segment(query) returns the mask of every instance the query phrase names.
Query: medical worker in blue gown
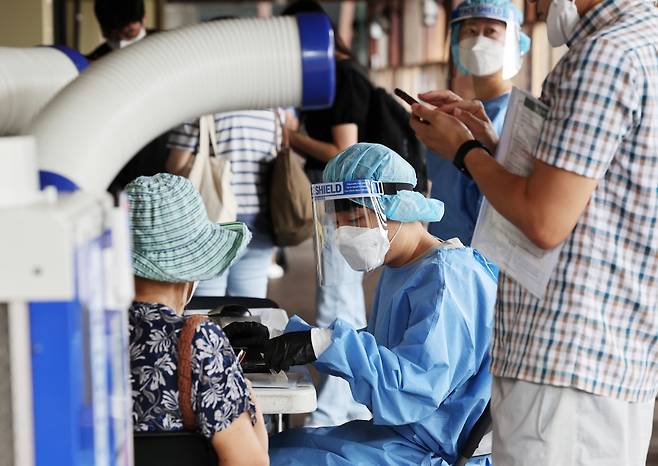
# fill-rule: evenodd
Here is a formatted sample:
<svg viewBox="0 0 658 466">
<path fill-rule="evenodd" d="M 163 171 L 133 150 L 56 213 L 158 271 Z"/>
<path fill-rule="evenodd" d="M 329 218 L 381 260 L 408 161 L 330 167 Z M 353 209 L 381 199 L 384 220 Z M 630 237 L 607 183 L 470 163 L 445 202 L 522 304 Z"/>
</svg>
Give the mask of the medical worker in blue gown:
<svg viewBox="0 0 658 466">
<path fill-rule="evenodd" d="M 356 144 L 342 152 L 326 166 L 323 176 L 325 183 L 313 185 L 316 245 L 321 280 L 323 252 L 335 246 L 354 269 L 368 271 L 384 265 L 367 328 L 357 330 L 338 318 L 330 328 L 311 328 L 296 316 L 292 318 L 284 334 L 268 341 L 265 346 L 265 356 L 273 368 L 286 370 L 289 366 L 312 362 L 319 371 L 341 377 L 349 383 L 354 398 L 371 409 L 373 419 L 369 421 L 352 421 L 337 427 L 292 429 L 277 435 L 270 442 L 271 465 L 452 465 L 472 427 L 483 411 L 490 397 L 489 346 L 496 285 L 493 273 L 479 254 L 456 240 L 444 242 L 428 233 L 421 222 L 438 221 L 443 214 L 443 204 L 411 190 L 417 182 L 413 168 L 396 153 L 378 144 Z M 489 456 L 482 456 L 469 464 L 490 464 Z"/>
<path fill-rule="evenodd" d="M 511 78 L 520 70 L 523 56 L 530 50 L 530 40 L 520 29 L 523 14 L 508 0 L 465 0 L 451 13 L 451 54 L 453 62 L 461 73 L 472 76 L 475 98 L 481 101 L 488 116 L 499 135 L 502 129 L 512 86 Z M 481 202 L 482 195 L 474 182 L 457 170 L 451 163 L 429 152 L 427 159 L 428 176 L 432 183 L 431 197 L 442 200 L 446 206 L 446 214 L 440 223 L 430 223 L 429 231 L 436 236 L 444 238 L 458 237 L 465 245 L 470 245 Z M 440 108 L 461 99 L 450 91 L 437 91 L 419 95 L 421 99 Z"/>
</svg>

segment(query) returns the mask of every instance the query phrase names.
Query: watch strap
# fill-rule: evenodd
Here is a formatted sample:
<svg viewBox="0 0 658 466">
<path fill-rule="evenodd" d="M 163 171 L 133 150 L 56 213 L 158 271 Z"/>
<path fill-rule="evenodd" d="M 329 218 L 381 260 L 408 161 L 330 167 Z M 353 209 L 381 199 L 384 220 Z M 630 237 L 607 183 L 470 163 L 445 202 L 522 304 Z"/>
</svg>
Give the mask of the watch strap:
<svg viewBox="0 0 658 466">
<path fill-rule="evenodd" d="M 464 160 L 467 154 L 472 150 L 478 148 L 485 150 L 491 156 L 491 152 L 480 142 L 474 139 L 465 142 L 460 146 L 455 155 L 453 159 L 453 165 L 463 174 L 472 180 L 472 176 L 465 165 Z"/>
</svg>

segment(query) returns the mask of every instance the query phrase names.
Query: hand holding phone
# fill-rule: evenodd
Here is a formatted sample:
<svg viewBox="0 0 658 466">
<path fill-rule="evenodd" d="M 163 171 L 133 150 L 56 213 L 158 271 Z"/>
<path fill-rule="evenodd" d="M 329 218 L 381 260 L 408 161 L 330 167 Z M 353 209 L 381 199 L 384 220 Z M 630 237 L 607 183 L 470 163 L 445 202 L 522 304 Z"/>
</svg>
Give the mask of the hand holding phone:
<svg viewBox="0 0 658 466">
<path fill-rule="evenodd" d="M 411 105 L 420 103 L 418 101 L 404 91 L 399 88 L 394 88 L 394 93 L 408 104 Z"/>
<path fill-rule="evenodd" d="M 419 104 L 419 102 L 414 98 L 404 91 L 398 88 L 394 88 L 394 93 L 408 104 L 411 106 L 415 104 Z M 413 117 L 416 118 L 421 122 L 428 124 L 428 122 L 422 119 L 415 116 Z"/>
</svg>

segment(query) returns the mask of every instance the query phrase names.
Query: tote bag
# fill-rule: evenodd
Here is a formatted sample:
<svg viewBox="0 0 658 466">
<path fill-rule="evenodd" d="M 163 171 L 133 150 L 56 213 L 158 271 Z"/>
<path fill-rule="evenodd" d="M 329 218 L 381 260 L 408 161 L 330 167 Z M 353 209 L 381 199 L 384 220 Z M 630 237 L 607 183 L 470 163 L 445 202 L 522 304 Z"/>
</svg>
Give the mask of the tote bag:
<svg viewBox="0 0 658 466">
<path fill-rule="evenodd" d="M 214 115 L 203 115 L 199 121 L 199 149 L 193 161 L 187 177 L 193 184 L 199 192 L 205 205 L 210 220 L 219 223 L 232 222 L 236 220 L 237 212 L 237 203 L 231 187 L 231 164 L 229 156 L 220 156 L 217 145 Z M 213 154 L 209 154 L 211 145 Z"/>
<path fill-rule="evenodd" d="M 295 155 L 290 149 L 287 132 L 276 111 L 275 123 L 275 143 L 278 148 L 276 157 L 272 162 L 270 184 L 270 206 L 274 241 L 277 246 L 292 246 L 297 245 L 310 237 L 313 231 L 313 221 L 311 191 L 310 182 Z M 278 145 L 278 133 L 279 127 L 281 132 L 281 146 Z"/>
</svg>

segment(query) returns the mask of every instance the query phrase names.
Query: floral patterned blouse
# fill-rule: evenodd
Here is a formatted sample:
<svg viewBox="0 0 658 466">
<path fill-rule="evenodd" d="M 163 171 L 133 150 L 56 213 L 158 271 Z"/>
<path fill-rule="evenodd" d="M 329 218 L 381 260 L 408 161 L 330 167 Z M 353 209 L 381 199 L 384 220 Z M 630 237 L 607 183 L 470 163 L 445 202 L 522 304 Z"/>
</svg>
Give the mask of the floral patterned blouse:
<svg viewBox="0 0 658 466">
<path fill-rule="evenodd" d="M 134 302 L 129 310 L 131 375 L 134 430 L 139 431 L 184 431 L 179 406 L 179 395 L 177 383 L 177 341 L 185 319 L 165 305 L 140 302 Z M 230 343 L 220 327 L 208 320 L 198 325 L 193 339 L 192 368 L 192 406 L 197 417 L 198 430 L 208 438 L 227 427 L 247 409 L 254 424 L 255 422 L 255 407 L 250 398 L 243 374 Z"/>
</svg>

